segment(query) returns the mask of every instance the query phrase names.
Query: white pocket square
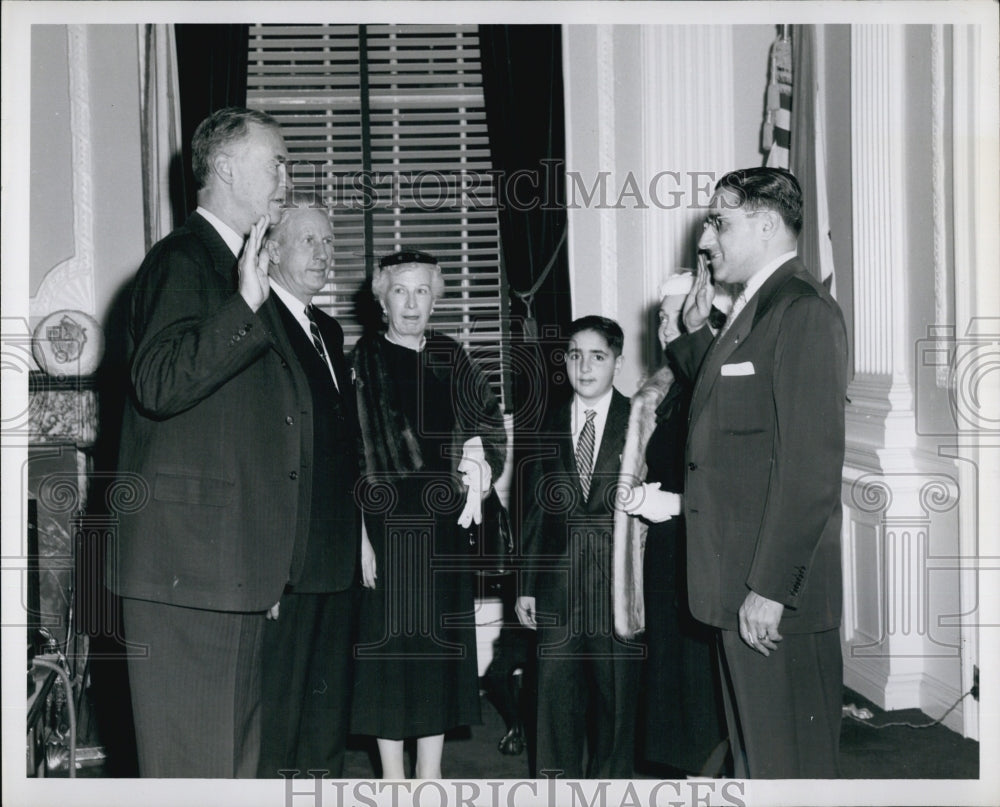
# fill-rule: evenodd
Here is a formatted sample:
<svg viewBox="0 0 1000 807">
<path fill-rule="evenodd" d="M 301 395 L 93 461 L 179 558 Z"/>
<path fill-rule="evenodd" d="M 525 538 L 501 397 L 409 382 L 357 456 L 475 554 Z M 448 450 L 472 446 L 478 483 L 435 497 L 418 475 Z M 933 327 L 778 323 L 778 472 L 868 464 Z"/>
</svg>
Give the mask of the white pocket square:
<svg viewBox="0 0 1000 807">
<path fill-rule="evenodd" d="M 756 374 L 752 362 L 748 361 L 740 363 L 721 365 L 721 376 L 748 376 Z"/>
</svg>

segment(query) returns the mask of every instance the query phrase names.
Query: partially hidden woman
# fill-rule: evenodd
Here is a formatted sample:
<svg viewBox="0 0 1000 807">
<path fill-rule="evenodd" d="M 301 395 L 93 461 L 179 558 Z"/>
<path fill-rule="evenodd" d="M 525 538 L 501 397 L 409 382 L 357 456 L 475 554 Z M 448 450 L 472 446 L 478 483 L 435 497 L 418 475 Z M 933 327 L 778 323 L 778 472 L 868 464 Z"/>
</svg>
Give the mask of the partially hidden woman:
<svg viewBox="0 0 1000 807">
<path fill-rule="evenodd" d="M 475 580 L 472 571 L 457 570 L 468 542 L 462 527 L 479 518 L 480 500 L 504 466 L 506 442 L 501 410 L 485 379 L 456 340 L 427 329 L 429 318 L 445 286 L 436 258 L 424 252 L 399 251 L 382 258 L 371 287 L 385 314 L 387 331 L 363 336 L 355 349 L 354 366 L 366 465 L 362 498 L 369 541 L 361 546 L 364 583 L 352 710 L 352 733 L 375 736 L 385 779 L 405 779 L 404 740 L 416 737 L 416 778 L 440 778 L 444 733 L 453 728 L 481 722 L 474 617 Z"/>
<path fill-rule="evenodd" d="M 687 605 L 684 518 L 669 514 L 680 512 L 679 499 L 684 477 L 684 456 L 691 381 L 666 363 L 634 394 L 621 469 L 620 489 L 636 486 L 623 510 L 616 511 L 614 528 L 615 620 L 617 633 L 630 639 L 642 632 L 647 654 L 642 674 L 637 725 L 637 761 L 665 767 L 667 773 L 717 775 L 725 753 L 721 697 L 717 682 L 717 662 L 710 632 L 690 615 Z M 672 275 L 661 287 L 658 338 L 662 349 L 680 334 L 681 309 L 693 283 L 693 273 L 686 271 Z"/>
</svg>

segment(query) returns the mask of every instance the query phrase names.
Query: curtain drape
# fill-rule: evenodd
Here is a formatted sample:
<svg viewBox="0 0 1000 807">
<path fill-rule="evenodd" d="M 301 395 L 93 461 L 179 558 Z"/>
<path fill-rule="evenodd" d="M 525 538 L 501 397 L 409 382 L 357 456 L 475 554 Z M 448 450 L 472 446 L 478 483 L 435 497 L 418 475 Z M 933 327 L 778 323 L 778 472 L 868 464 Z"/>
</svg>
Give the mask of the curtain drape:
<svg viewBox="0 0 1000 807">
<path fill-rule="evenodd" d="M 171 203 L 171 167 L 181 152 L 181 123 L 176 44 L 173 24 L 147 24 L 139 26 L 140 108 L 141 122 L 141 150 L 143 179 L 145 246 L 148 251 L 153 244 L 170 232 L 183 214 L 181 209 Z"/>
<path fill-rule="evenodd" d="M 792 27 L 793 55 L 793 76 L 790 169 L 802 186 L 804 226 L 799 239 L 799 253 L 807 267 L 835 294 L 834 270 L 827 197 L 823 109 L 818 97 L 818 78 L 816 68 L 815 25 L 796 25 Z"/>
<path fill-rule="evenodd" d="M 506 276 L 510 292 L 511 356 L 515 425 L 530 429 L 538 423 L 541 416 L 564 395 L 564 368 L 559 360 L 564 332 L 571 319 L 568 264 L 566 247 L 564 102 L 560 27 L 555 25 L 483 25 L 479 27 L 486 109 L 493 164 L 499 176 L 500 228 Z"/>
<path fill-rule="evenodd" d="M 183 214 L 181 220 L 194 211 L 196 204 L 196 187 L 190 167 L 190 142 L 197 125 L 205 118 L 219 109 L 229 106 L 245 106 L 247 95 L 248 36 L 249 26 L 244 24 L 179 24 L 175 26 L 181 117 L 181 140 L 183 148 L 183 161 L 174 166 L 173 177 L 176 181 L 176 198 Z"/>
</svg>

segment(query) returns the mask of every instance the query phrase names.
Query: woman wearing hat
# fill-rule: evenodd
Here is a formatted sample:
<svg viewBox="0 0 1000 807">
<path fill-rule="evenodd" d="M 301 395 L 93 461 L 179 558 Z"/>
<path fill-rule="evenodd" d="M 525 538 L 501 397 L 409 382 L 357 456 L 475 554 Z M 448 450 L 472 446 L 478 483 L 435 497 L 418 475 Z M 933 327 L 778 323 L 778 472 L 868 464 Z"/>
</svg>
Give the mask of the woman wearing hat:
<svg viewBox="0 0 1000 807">
<path fill-rule="evenodd" d="M 453 568 L 463 555 L 461 528 L 479 520 L 481 499 L 504 466 L 506 439 L 500 406 L 484 377 L 455 340 L 427 329 L 429 318 L 445 287 L 436 258 L 423 252 L 402 251 L 384 257 L 372 279 L 372 291 L 382 307 L 387 325 L 384 333 L 365 335 L 357 344 L 354 361 L 360 423 L 364 442 L 365 472 L 361 494 L 368 539 L 362 546 L 363 595 L 356 661 L 351 731 L 376 737 L 385 779 L 405 779 L 404 740 L 416 737 L 416 778 L 440 778 L 444 735 L 448 729 L 480 722 L 472 572 Z"/>
</svg>

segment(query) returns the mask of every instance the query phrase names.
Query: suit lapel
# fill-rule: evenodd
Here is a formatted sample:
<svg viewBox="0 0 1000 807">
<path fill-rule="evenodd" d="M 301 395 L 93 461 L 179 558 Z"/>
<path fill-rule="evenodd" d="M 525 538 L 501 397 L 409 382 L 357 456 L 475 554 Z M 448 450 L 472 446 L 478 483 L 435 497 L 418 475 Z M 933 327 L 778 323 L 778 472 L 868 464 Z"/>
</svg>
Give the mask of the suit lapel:
<svg viewBox="0 0 1000 807">
<path fill-rule="evenodd" d="M 285 307 L 275 294 L 270 294 L 258 310 L 257 315 L 264 323 L 272 339 L 272 346 L 284 360 L 298 366 L 298 362 L 293 346 L 290 341 L 278 306 Z"/>
<path fill-rule="evenodd" d="M 561 407 L 554 416 L 552 433 L 557 439 L 558 460 L 567 474 L 571 474 L 574 479 L 578 479 L 579 473 L 575 458 L 575 446 L 573 441 L 571 416 L 573 404 L 572 400 L 566 405 Z"/>
<path fill-rule="evenodd" d="M 594 464 L 593 476 L 612 474 L 616 476 L 620 465 L 620 457 L 623 445 L 623 439 L 627 429 L 629 413 L 630 411 L 627 399 L 614 389 L 597 457 Z M 591 487 L 592 494 L 595 485 Z"/>
<path fill-rule="evenodd" d="M 214 269 L 230 283 L 235 291 L 237 280 L 237 260 L 223 238 L 213 226 L 196 211 L 187 220 L 186 224 L 203 242 L 209 251 L 213 264 Z"/>
<path fill-rule="evenodd" d="M 690 422 L 695 422 L 717 379 L 722 366 L 732 354 L 745 340 L 751 331 L 758 300 L 757 294 L 747 303 L 734 322 L 725 333 L 717 337 L 713 342 L 703 363 L 693 392 L 690 413 Z"/>
<path fill-rule="evenodd" d="M 743 344 L 763 314 L 768 310 L 776 292 L 790 276 L 803 267 L 798 258 L 793 258 L 780 266 L 767 280 L 748 302 L 725 333 L 713 341 L 699 373 L 692 395 L 689 418 L 691 426 L 697 420 L 719 376 L 723 365 L 739 346 Z"/>
<path fill-rule="evenodd" d="M 342 340 L 340 334 L 334 326 L 334 320 L 323 312 L 321 310 L 316 317 L 316 321 L 321 333 L 334 373 L 338 393 L 345 399 L 349 397 L 346 393 L 352 388 L 351 379 L 344 358 Z"/>
</svg>

